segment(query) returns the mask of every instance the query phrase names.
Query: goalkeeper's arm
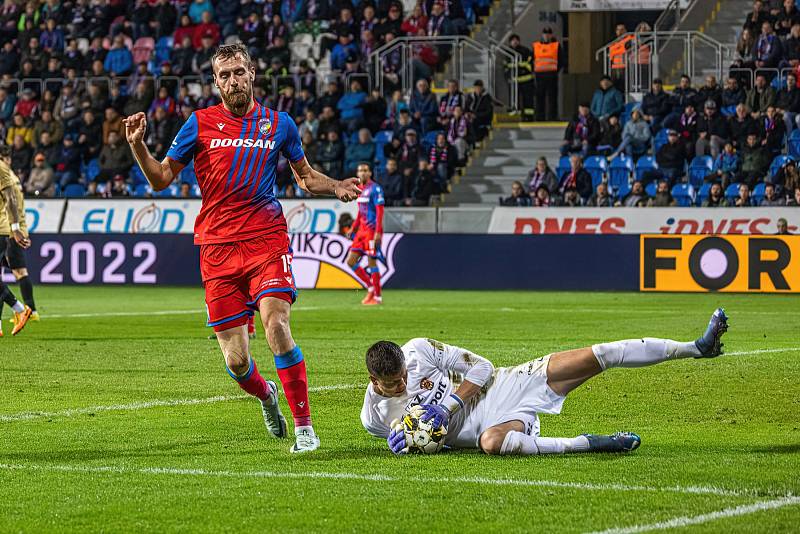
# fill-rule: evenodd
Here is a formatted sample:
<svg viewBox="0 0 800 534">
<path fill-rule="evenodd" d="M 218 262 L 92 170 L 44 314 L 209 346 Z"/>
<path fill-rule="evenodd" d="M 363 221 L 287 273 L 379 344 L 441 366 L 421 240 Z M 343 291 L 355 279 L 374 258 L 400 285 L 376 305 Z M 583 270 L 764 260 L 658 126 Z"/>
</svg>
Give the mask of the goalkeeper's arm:
<svg viewBox="0 0 800 534">
<path fill-rule="evenodd" d="M 464 379 L 458 389 L 441 403 L 452 414 L 463 408 L 466 402 L 479 393 L 491 378 L 494 371 L 494 366 L 490 361 L 467 350 L 456 346 L 449 345 L 433 340 L 427 340 L 433 350 L 433 357 L 437 366 L 442 370 L 455 372 L 464 375 Z"/>
</svg>

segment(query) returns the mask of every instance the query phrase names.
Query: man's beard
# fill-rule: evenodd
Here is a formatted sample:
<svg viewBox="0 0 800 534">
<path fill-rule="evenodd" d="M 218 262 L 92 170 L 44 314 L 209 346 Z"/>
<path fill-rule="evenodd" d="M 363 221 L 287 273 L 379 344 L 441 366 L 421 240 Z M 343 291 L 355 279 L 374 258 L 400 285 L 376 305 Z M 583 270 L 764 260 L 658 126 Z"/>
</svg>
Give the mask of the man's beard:
<svg viewBox="0 0 800 534">
<path fill-rule="evenodd" d="M 253 98 L 252 95 L 252 90 L 239 89 L 235 92 L 227 92 L 229 93 L 220 92 L 225 105 L 232 112 L 237 115 L 244 115 L 247 111 Z"/>
</svg>

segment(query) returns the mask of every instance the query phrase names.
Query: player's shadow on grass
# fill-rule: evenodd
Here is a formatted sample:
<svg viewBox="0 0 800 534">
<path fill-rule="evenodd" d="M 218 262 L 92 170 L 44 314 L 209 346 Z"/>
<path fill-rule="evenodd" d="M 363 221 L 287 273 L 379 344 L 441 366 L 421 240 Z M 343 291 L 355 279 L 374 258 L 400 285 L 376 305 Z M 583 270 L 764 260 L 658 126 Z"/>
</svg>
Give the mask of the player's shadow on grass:
<svg viewBox="0 0 800 534">
<path fill-rule="evenodd" d="M 204 440 L 200 441 L 167 443 L 159 445 L 149 444 L 138 447 L 99 449 L 71 449 L 67 450 L 34 452 L 27 451 L 0 453 L 0 463 L 5 462 L 9 463 L 14 462 L 20 463 L 29 462 L 63 462 L 101 460 L 129 458 L 156 458 L 160 457 L 169 458 L 196 456 L 197 452 L 196 448 L 218 443 L 214 440 Z"/>
<path fill-rule="evenodd" d="M 752 450 L 752 452 L 759 453 L 784 454 L 800 454 L 800 443 L 796 444 L 778 445 L 757 448 Z"/>
</svg>

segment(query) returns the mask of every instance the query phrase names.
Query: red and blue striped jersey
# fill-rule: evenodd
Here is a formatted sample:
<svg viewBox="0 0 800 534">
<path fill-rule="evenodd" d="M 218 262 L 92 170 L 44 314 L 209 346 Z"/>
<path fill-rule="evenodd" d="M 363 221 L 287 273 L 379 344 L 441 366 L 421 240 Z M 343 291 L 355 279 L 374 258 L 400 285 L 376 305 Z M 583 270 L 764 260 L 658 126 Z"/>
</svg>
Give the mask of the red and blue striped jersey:
<svg viewBox="0 0 800 534">
<path fill-rule="evenodd" d="M 358 212 L 359 226 L 362 228 L 366 227 L 372 230 L 376 229 L 378 225 L 378 219 L 377 207 L 385 204 L 384 194 L 382 186 L 371 180 L 366 183 L 357 201 L 358 205 Z"/>
<path fill-rule="evenodd" d="M 255 102 L 253 108 L 243 117 L 234 116 L 221 104 L 194 112 L 179 131 L 166 156 L 186 166 L 194 158 L 194 167 L 202 197 L 202 207 L 195 221 L 194 240 L 196 244 L 224 243 L 245 240 L 273 232 L 286 232 L 286 223 L 281 206 L 273 194 L 279 157 L 282 153 L 292 163 L 302 160 L 304 155 L 296 124 L 287 113 L 274 111 Z"/>
</svg>

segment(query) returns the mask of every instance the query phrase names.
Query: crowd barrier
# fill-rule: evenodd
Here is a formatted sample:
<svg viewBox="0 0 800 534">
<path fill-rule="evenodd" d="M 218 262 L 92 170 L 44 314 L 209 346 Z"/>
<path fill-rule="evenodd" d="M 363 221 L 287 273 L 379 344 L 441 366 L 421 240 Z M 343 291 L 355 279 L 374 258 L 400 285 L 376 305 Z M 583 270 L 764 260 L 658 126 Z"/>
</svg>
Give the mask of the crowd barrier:
<svg viewBox="0 0 800 534">
<path fill-rule="evenodd" d="M 748 208 L 514 208 L 475 205 L 454 207 L 386 207 L 384 226 L 388 232 L 439 234 L 639 234 L 649 233 L 682 234 L 770 234 L 777 232 L 777 219 L 786 218 L 790 233 L 800 232 L 800 209 L 790 207 Z M 35 233 L 131 233 L 192 234 L 194 220 L 200 209 L 200 199 L 33 199 L 26 202 L 29 227 Z M 338 218 L 345 213 L 356 216 L 356 203 L 345 204 L 333 199 L 281 200 L 290 233 L 329 233 L 338 231 Z"/>
<path fill-rule="evenodd" d="M 617 235 L 493 235 L 386 233 L 381 247 L 386 260 L 378 264 L 386 288 L 449 289 L 683 291 L 714 291 L 800 293 L 800 236 L 623 234 Z M 27 255 L 32 278 L 39 284 L 155 284 L 199 286 L 199 248 L 193 245 L 192 234 L 129 233 L 37 234 Z M 293 252 L 292 271 L 297 288 L 358 289 L 360 284 L 345 262 L 350 240 L 336 233 L 295 233 L 290 236 Z M 5 280 L 12 281 L 11 273 L 4 273 Z"/>
</svg>

